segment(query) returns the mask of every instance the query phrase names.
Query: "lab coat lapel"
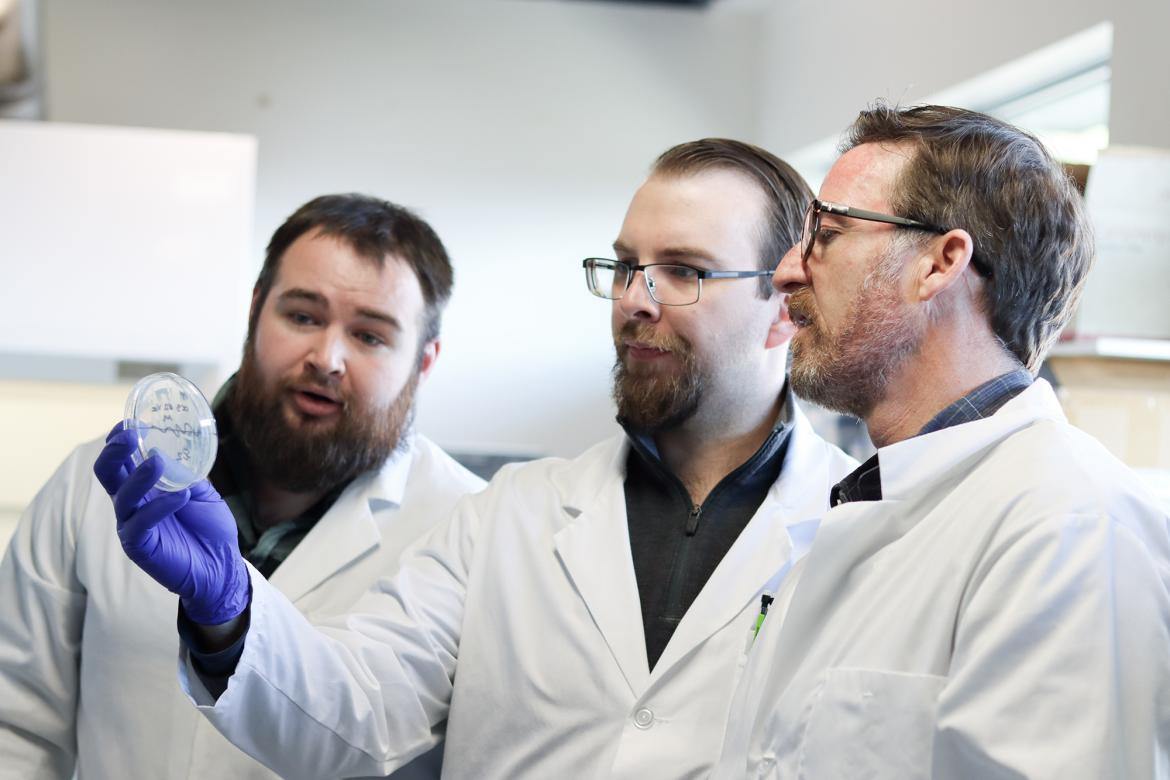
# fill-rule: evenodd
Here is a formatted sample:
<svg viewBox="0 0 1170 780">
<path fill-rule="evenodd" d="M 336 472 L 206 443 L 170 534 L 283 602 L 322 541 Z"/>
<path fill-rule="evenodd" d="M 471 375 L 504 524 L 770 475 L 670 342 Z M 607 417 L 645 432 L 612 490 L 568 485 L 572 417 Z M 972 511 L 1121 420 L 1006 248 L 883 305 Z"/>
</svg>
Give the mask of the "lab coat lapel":
<svg viewBox="0 0 1170 780">
<path fill-rule="evenodd" d="M 767 707 L 784 691 L 822 627 L 831 621 L 831 614 L 844 602 L 840 592 L 848 585 L 850 573 L 884 546 L 901 536 L 920 519 L 912 513 L 903 511 L 899 501 L 852 503 L 833 508 L 825 516 L 817 533 L 815 544 L 802 562 L 791 603 L 778 628 L 780 632 L 772 658 L 772 670 L 767 680 L 768 688 L 761 696 L 762 707 Z"/>
<path fill-rule="evenodd" d="M 360 476 L 350 484 L 274 573 L 269 581 L 294 603 L 320 585 L 350 563 L 378 546 L 381 541 L 381 532 L 371 510 L 371 505 L 400 505 L 412 459 L 412 449 L 395 455 L 381 470 Z"/>
<path fill-rule="evenodd" d="M 571 519 L 553 538 L 557 554 L 635 696 L 645 690 L 649 675 L 640 603 L 629 540 L 624 491 L 625 460 L 628 446 L 624 438 L 597 453 L 599 459 L 592 468 L 586 468 L 562 506 Z"/>
<path fill-rule="evenodd" d="M 659 678 L 695 648 L 742 614 L 745 606 L 758 604 L 762 592 L 775 592 L 793 564 L 806 553 L 812 543 L 820 518 L 828 508 L 828 496 L 834 479 L 842 475 L 831 474 L 824 443 L 815 433 L 799 408 L 794 408 L 794 426 L 780 474 L 758 510 L 719 564 L 682 619 L 654 669 L 653 678 Z M 754 621 L 754 609 L 748 622 Z M 744 633 L 751 627 L 745 623 Z"/>
<path fill-rule="evenodd" d="M 883 500 L 875 502 L 856 502 L 833 508 L 825 515 L 814 544 L 803 565 L 776 644 L 773 669 L 761 701 L 764 708 L 783 692 L 802 662 L 806 652 L 824 625 L 831 624 L 831 615 L 849 601 L 841 596 L 854 571 L 887 545 L 901 538 L 926 516 L 928 508 L 937 501 L 939 485 L 951 474 L 962 476 L 999 441 L 1042 418 L 1064 418 L 1050 385 L 1040 379 L 991 417 L 905 440 L 879 450 Z"/>
</svg>

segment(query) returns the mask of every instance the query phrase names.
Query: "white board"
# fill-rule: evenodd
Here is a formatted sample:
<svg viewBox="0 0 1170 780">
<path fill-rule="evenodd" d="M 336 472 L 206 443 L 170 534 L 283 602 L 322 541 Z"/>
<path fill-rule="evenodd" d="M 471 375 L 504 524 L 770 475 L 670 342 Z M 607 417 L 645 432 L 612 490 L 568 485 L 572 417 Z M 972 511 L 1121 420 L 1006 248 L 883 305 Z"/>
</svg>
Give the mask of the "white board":
<svg viewBox="0 0 1170 780">
<path fill-rule="evenodd" d="M 1120 336 L 1162 339 L 1170 339 L 1170 150 L 1113 147 L 1104 151 L 1090 170 L 1086 191 L 1086 202 L 1096 233 L 1097 261 L 1088 278 L 1075 325 L 1077 337 Z"/>
<path fill-rule="evenodd" d="M 237 360 L 246 316 L 256 160 L 256 140 L 243 135 L 12 121 L 0 125 L 0 353 L 219 366 Z"/>
</svg>

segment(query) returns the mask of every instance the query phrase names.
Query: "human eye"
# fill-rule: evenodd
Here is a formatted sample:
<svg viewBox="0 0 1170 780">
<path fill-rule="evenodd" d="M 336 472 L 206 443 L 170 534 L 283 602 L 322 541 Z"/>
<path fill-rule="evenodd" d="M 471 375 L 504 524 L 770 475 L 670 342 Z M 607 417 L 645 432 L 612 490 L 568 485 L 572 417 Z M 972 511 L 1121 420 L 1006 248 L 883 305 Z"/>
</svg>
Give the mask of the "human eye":
<svg viewBox="0 0 1170 780">
<path fill-rule="evenodd" d="M 680 280 L 688 280 L 697 277 L 698 273 L 697 269 L 683 265 L 667 265 L 660 267 L 673 279 Z"/>
<path fill-rule="evenodd" d="M 836 236 L 839 235 L 840 231 L 830 227 L 825 226 L 821 226 L 816 232 L 814 236 L 814 242 L 822 246 L 826 246 L 833 241 Z"/>
<path fill-rule="evenodd" d="M 302 326 L 310 326 L 316 323 L 316 319 L 310 314 L 304 311 L 298 310 L 289 310 L 285 315 L 288 320 L 295 325 Z"/>
<path fill-rule="evenodd" d="M 361 343 L 367 346 L 374 347 L 385 345 L 387 342 L 381 335 L 367 331 L 361 331 L 355 334 L 355 338 Z"/>
</svg>

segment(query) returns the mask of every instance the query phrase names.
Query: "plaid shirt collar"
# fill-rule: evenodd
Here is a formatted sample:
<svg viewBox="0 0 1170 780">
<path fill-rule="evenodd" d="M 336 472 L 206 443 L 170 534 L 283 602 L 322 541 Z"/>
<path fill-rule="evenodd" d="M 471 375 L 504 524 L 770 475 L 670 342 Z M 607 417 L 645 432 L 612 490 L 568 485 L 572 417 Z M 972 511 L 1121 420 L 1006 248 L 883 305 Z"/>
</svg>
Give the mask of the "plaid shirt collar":
<svg viewBox="0 0 1170 780">
<path fill-rule="evenodd" d="M 990 380 L 948 406 L 932 418 L 916 435 L 922 435 L 944 429 L 956 425 L 971 422 L 991 416 L 1010 400 L 1031 385 L 1033 377 L 1026 369 L 1020 368 Z"/>
<path fill-rule="evenodd" d="M 1026 369 L 1020 368 L 989 380 L 936 414 L 916 435 L 923 435 L 954 426 L 990 417 L 1005 404 L 1032 384 L 1033 377 Z M 877 453 L 831 488 L 830 507 L 854 501 L 873 501 L 882 499 L 879 456 Z"/>
</svg>

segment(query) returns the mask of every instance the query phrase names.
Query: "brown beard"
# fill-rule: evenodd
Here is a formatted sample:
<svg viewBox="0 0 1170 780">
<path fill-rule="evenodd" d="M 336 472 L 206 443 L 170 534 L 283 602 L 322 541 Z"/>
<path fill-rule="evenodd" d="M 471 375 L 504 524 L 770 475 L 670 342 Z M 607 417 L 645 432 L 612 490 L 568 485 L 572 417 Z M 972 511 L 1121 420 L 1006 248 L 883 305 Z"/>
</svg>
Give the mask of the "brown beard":
<svg viewBox="0 0 1170 780">
<path fill-rule="evenodd" d="M 788 301 L 789 312 L 808 321 L 790 344 L 790 383 L 796 394 L 828 409 L 864 419 L 885 396 L 887 386 L 894 372 L 919 348 L 924 326 L 898 297 L 895 257 L 892 253 L 882 257 L 863 282 L 849 309 L 839 333 L 834 335 L 827 332 L 814 303 L 811 289 L 804 287 L 791 294 Z"/>
<path fill-rule="evenodd" d="M 664 337 L 656 335 L 653 328 L 645 323 L 626 322 L 614 344 L 617 352 L 613 372 L 613 397 L 618 409 L 617 420 L 624 426 L 642 432 L 651 434 L 676 427 L 694 415 L 700 405 L 704 382 L 690 343 L 678 336 Z M 627 348 L 623 342 L 627 339 L 643 342 L 671 352 L 681 363 L 681 372 L 676 375 L 662 375 L 656 372 L 631 370 L 626 363 Z"/>
<path fill-rule="evenodd" d="M 379 468 L 403 443 L 403 435 L 413 420 L 413 401 L 419 378 L 417 367 L 395 400 L 386 411 L 374 412 L 343 396 L 338 418 L 331 427 L 316 429 L 310 425 L 294 427 L 289 424 L 282 402 L 294 384 L 307 384 L 335 388 L 337 382 L 307 366 L 296 382 L 279 381 L 273 388 L 265 387 L 256 362 L 253 345 L 250 339 L 245 345 L 244 356 L 228 401 L 233 429 L 242 442 L 257 475 L 282 489 L 300 493 L 322 492 L 347 482 L 357 476 Z"/>
</svg>

